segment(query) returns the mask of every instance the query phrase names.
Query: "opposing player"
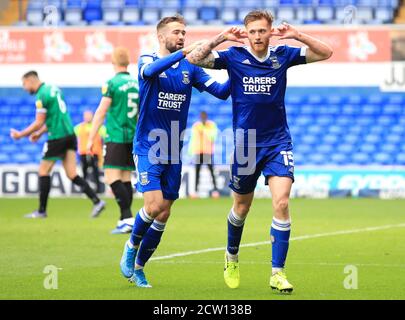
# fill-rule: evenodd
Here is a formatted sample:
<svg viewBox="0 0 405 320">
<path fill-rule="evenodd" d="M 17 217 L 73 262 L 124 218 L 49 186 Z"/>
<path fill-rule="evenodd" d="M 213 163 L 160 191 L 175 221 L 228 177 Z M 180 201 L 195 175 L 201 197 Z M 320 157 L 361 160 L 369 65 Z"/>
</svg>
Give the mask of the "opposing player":
<svg viewBox="0 0 405 320">
<path fill-rule="evenodd" d="M 139 98 L 138 81 L 130 75 L 127 70 L 129 63 L 129 53 L 127 49 L 123 47 L 116 47 L 112 54 L 112 61 L 116 75 L 105 84 L 102 89 L 102 98 L 93 118 L 92 127 L 87 148 L 91 150 L 96 134 L 107 117 L 106 127 L 107 133 L 105 140 L 104 162 L 105 176 L 106 181 L 110 186 L 120 210 L 121 215 L 116 227 L 112 232 L 114 234 L 127 233 L 132 231 L 134 220 L 131 210 L 131 206 L 133 198 L 133 192 L 131 180 L 131 176 L 132 172 L 135 168 L 132 156 L 132 145 L 136 127 L 138 111 Z"/>
<path fill-rule="evenodd" d="M 271 192 L 274 215 L 270 231 L 272 246 L 272 273 L 269 286 L 282 292 L 292 292 L 293 286 L 288 282 L 284 269 L 289 243 L 291 221 L 288 206 L 291 187 L 294 180 L 293 146 L 287 122 L 284 102 L 287 69 L 295 65 L 314 62 L 327 59 L 332 55 L 332 49 L 324 43 L 297 30 L 286 22 L 275 30 L 272 28 L 273 16 L 266 11 L 257 10 L 249 13 L 244 20 L 247 34 L 239 34 L 239 36 L 248 38 L 249 46 L 234 47 L 221 51 L 212 51 L 217 45 L 229 39 L 223 33 L 195 49 L 187 57 L 190 62 L 205 67 L 217 69 L 227 69 L 231 83 L 231 93 L 233 104 L 233 120 L 235 136 L 235 147 L 231 175 L 230 187 L 233 191 L 233 206 L 228 217 L 228 240 L 225 260 L 224 279 L 229 288 L 237 288 L 240 282 L 238 254 L 244 223 L 252 202 L 258 177 L 263 174 Z M 271 36 L 277 36 L 281 39 L 294 39 L 301 42 L 306 46 L 298 48 L 285 45 L 269 46 Z"/>
<path fill-rule="evenodd" d="M 144 273 L 143 268 L 158 246 L 170 215 L 172 203 L 179 197 L 182 164 L 180 158 L 180 151 L 182 147 L 181 135 L 186 126 L 191 95 L 193 86 L 200 91 L 206 91 L 219 98 L 226 99 L 229 95 L 229 83 L 220 84 L 216 82 L 200 68 L 189 63 L 184 57 L 195 48 L 196 44 L 184 47 L 185 37 L 185 21 L 183 17 L 176 15 L 164 18 L 157 24 L 157 33 L 159 44 L 159 51 L 153 54 L 141 56 L 138 64 L 139 70 L 140 98 L 140 114 L 134 141 L 134 148 L 138 177 L 137 190 L 143 193 L 144 205 L 138 212 L 130 239 L 125 245 L 120 265 L 124 276 L 131 279 L 140 287 L 150 287 Z M 230 40 L 233 35 L 229 32 Z"/>
<path fill-rule="evenodd" d="M 12 138 L 17 140 L 30 135 L 30 141 L 35 142 L 40 138 L 43 133 L 48 132 L 48 141 L 44 144 L 43 155 L 39 168 L 39 206 L 38 210 L 25 216 L 28 218 L 46 218 L 47 214 L 46 210 L 51 184 L 50 173 L 56 161 L 61 160 L 67 176 L 74 184 L 78 185 L 93 203 L 92 217 L 98 215 L 105 207 L 105 202 L 99 199 L 95 192 L 91 189 L 87 182 L 77 174 L 76 165 L 76 157 L 77 141 L 72 123 L 61 90 L 55 86 L 41 82 L 36 71 L 30 71 L 23 75 L 22 81 L 24 89 L 31 94 L 36 94 L 36 120 L 20 132 L 11 128 L 10 133 Z"/>
</svg>

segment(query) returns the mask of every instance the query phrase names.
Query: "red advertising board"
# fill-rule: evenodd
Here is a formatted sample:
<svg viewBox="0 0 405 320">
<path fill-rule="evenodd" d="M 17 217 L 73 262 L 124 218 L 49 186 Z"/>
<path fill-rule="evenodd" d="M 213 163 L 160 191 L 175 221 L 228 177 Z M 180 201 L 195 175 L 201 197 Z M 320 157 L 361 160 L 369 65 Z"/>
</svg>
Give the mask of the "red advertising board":
<svg viewBox="0 0 405 320">
<path fill-rule="evenodd" d="M 10 29 L 4 28 L 0 29 L 0 64 L 37 63 L 109 63 L 113 47 L 120 45 L 128 47 L 135 63 L 141 53 L 154 51 L 157 45 L 153 28 L 143 28 L 139 29 L 130 27 L 118 28 L 89 28 L 76 29 L 68 28 L 46 29 Z M 331 45 L 334 50 L 334 55 L 328 62 L 378 62 L 391 61 L 391 41 L 390 30 L 386 28 L 325 28 L 320 27 L 316 28 L 306 28 L 305 32 L 323 40 Z M 221 28 L 188 28 L 187 43 L 203 39 L 208 39 L 222 30 Z M 274 37 L 271 44 L 281 44 L 286 43 L 300 46 L 303 44 L 293 41 L 278 41 Z M 231 45 L 231 43 L 226 43 L 221 48 Z"/>
</svg>

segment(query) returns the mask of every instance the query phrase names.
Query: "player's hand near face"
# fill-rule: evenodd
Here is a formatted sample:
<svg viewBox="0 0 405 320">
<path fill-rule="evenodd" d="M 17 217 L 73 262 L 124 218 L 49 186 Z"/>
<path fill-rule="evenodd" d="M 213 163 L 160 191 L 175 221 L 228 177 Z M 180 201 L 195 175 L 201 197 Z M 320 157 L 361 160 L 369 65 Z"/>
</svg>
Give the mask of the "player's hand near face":
<svg viewBox="0 0 405 320">
<path fill-rule="evenodd" d="M 11 128 L 10 131 L 10 137 L 15 140 L 20 140 L 18 139 L 22 138 L 21 132 L 13 128 Z"/>
<path fill-rule="evenodd" d="M 289 24 L 285 22 L 283 22 L 282 25 L 278 26 L 271 34 L 272 36 L 276 36 L 279 37 L 280 40 L 287 39 L 297 39 L 299 35 L 299 31 L 295 28 Z"/>
<path fill-rule="evenodd" d="M 215 59 L 211 51 L 217 46 L 222 43 L 226 41 L 231 41 L 239 43 L 244 44 L 244 39 L 247 38 L 247 32 L 238 27 L 229 27 L 209 41 L 205 41 L 201 44 L 192 50 L 187 56 L 188 62 L 207 68 L 213 68 Z"/>
<path fill-rule="evenodd" d="M 306 62 L 308 63 L 320 61 L 325 60 L 331 57 L 333 53 L 333 49 L 327 44 L 322 41 L 304 33 L 300 32 L 294 27 L 285 22 L 281 26 L 277 27 L 271 34 L 273 36 L 277 36 L 280 40 L 287 39 L 293 39 L 301 42 L 307 46 L 306 53 Z"/>
<path fill-rule="evenodd" d="M 248 38 L 247 37 L 247 35 L 246 31 L 238 27 L 230 27 L 221 32 L 220 36 L 223 36 L 225 39 L 225 41 L 231 41 L 240 43 L 244 44 L 244 39 Z"/>
</svg>

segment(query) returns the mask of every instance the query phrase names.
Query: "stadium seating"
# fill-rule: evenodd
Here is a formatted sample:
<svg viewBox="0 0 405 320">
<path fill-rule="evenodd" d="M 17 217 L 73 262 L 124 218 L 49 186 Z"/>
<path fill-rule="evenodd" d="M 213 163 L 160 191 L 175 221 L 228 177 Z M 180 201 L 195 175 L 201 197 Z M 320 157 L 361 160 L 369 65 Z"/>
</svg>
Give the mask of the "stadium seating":
<svg viewBox="0 0 405 320">
<path fill-rule="evenodd" d="M 295 148 L 295 163 L 299 165 L 405 165 L 405 146 L 403 142 L 405 138 L 405 95 L 398 93 L 382 93 L 375 89 L 353 90 L 349 88 L 331 90 L 327 88 L 317 88 L 307 89 L 291 88 L 287 91 L 286 104 L 289 124 Z M 43 137 L 38 144 L 31 144 L 26 138 L 14 143 L 9 136 L 10 126 L 19 129 L 28 124 L 34 119 L 35 110 L 33 97 L 18 89 L 10 89 L 12 93 L 4 89 L 0 93 L 0 163 L 34 163 L 40 160 Z M 208 95 L 195 91 L 191 103 L 188 123 L 189 127 L 198 119 L 200 111 L 206 110 L 211 118 L 216 122 L 223 135 L 222 139 L 217 140 L 218 159 L 228 160 L 227 151 L 231 150 L 232 138 L 232 109 L 230 99 L 224 102 Z M 98 88 L 82 89 L 65 88 L 64 91 L 69 111 L 75 124 L 81 122 L 83 111 L 87 109 L 95 110 L 101 97 Z"/>
<path fill-rule="evenodd" d="M 51 5 L 56 7 L 60 18 L 65 19 L 60 24 L 75 25 L 90 24 L 88 25 L 101 24 L 113 25 L 126 24 L 136 25 L 149 24 L 155 24 L 157 20 L 164 16 L 170 15 L 176 12 L 183 14 L 190 25 L 211 24 L 241 24 L 246 13 L 253 9 L 260 8 L 266 8 L 272 11 L 276 18 L 277 23 L 283 20 L 296 24 L 310 24 L 327 23 L 331 24 L 346 23 L 376 24 L 381 23 L 392 23 L 395 11 L 399 4 L 399 0 L 252 0 L 248 1 L 242 0 L 156 0 L 152 1 L 144 0 L 29 0 L 26 15 L 26 20 L 29 25 L 42 25 L 45 14 L 44 8 Z"/>
</svg>

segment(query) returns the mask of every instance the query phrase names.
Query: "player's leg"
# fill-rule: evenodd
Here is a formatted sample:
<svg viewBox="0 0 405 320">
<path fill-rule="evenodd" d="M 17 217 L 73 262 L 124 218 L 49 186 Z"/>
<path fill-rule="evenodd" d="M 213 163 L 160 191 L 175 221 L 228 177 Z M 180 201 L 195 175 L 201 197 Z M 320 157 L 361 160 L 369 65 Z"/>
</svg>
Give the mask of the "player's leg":
<svg viewBox="0 0 405 320">
<path fill-rule="evenodd" d="M 86 181 L 88 174 L 88 166 L 89 168 L 88 160 L 86 155 L 80 155 L 80 161 L 82 169 L 83 175 L 83 179 L 85 179 Z"/>
<path fill-rule="evenodd" d="M 39 167 L 38 173 L 39 193 L 39 206 L 38 210 L 24 216 L 27 218 L 46 218 L 47 214 L 46 210 L 47 208 L 47 204 L 51 187 L 51 180 L 50 173 L 56 161 L 50 160 L 41 160 Z"/>
<path fill-rule="evenodd" d="M 200 178 L 200 173 L 202 161 L 202 155 L 200 154 L 198 155 L 196 155 L 195 158 L 196 163 L 195 164 L 195 189 L 193 197 L 196 198 L 198 197 L 198 190 Z"/>
<path fill-rule="evenodd" d="M 144 206 L 140 209 L 136 215 L 130 239 L 126 242 L 120 264 L 123 275 L 128 278 L 131 278 L 134 273 L 135 265 L 135 260 L 141 243 L 146 233 L 154 221 L 154 218 L 158 216 L 164 209 L 163 202 L 163 195 L 161 190 L 149 190 L 151 191 L 140 190 L 143 194 L 144 202 Z M 138 269 L 142 269 L 144 263 L 141 262 L 142 268 L 138 264 Z"/>
<path fill-rule="evenodd" d="M 273 176 L 268 178 L 268 182 L 272 196 L 272 202 L 274 213 L 270 234 L 271 234 L 272 250 L 272 271 L 271 284 L 272 288 L 282 291 L 290 292 L 294 289 L 288 282 L 283 271 L 289 247 L 290 229 L 291 223 L 288 204 L 289 202 L 289 197 L 292 185 L 292 180 L 288 177 L 281 177 Z"/>
<path fill-rule="evenodd" d="M 171 207 L 174 201 L 175 200 L 169 200 L 163 199 L 162 204 L 161 211 L 159 215 L 155 218 L 150 226 L 145 233 L 140 244 L 136 259 L 134 274 L 133 278 L 137 285 L 141 287 L 150 287 L 143 270 L 146 264 L 149 260 L 157 248 L 160 242 L 165 229 L 166 224 L 169 218 L 170 214 Z"/>
<path fill-rule="evenodd" d="M 101 185 L 99 175 L 98 157 L 99 156 L 95 155 L 91 157 L 91 166 L 93 171 L 93 175 L 97 190 L 96 189 L 96 193 L 101 193 Z"/>
<path fill-rule="evenodd" d="M 146 232 L 153 222 L 154 218 L 158 216 L 163 210 L 163 194 L 161 190 L 161 181 L 162 165 L 150 163 L 148 156 L 136 156 L 134 157 L 136 165 L 138 181 L 137 182 L 137 190 L 143 194 L 144 201 L 144 205 L 136 214 L 130 239 L 126 242 L 120 264 L 122 274 L 129 279 L 134 273 L 135 259 L 140 244 Z"/>
<path fill-rule="evenodd" d="M 77 174 L 76 157 L 76 151 L 69 149 L 66 153 L 62 163 L 67 176 L 75 185 L 79 186 L 86 195 L 94 204 L 92 212 L 92 216 L 98 216 L 101 211 L 105 208 L 105 202 L 99 199 L 96 193 L 92 190 L 87 182 L 81 177 Z"/>
<path fill-rule="evenodd" d="M 127 192 L 129 199 L 129 203 L 130 207 L 131 207 L 133 199 L 134 187 L 133 189 L 132 180 L 132 171 L 124 170 L 123 170 L 121 174 L 122 174 L 122 180 Z"/>
<path fill-rule="evenodd" d="M 266 164 L 263 173 L 266 178 L 266 182 L 269 186 L 272 197 L 272 203 L 274 214 L 270 232 L 272 247 L 272 275 L 270 279 L 270 286 L 282 292 L 292 292 L 293 286 L 288 282 L 284 271 L 284 267 L 288 251 L 290 234 L 291 223 L 289 211 L 289 200 L 292 184 L 294 180 L 294 166 L 292 148 L 291 143 L 285 143 L 268 149 L 269 160 Z"/>
<path fill-rule="evenodd" d="M 130 171 L 135 169 L 134 162 L 132 156 L 132 144 L 116 143 L 107 143 L 105 150 L 105 159 L 104 163 L 106 182 L 110 185 L 118 205 L 119 205 L 121 214 L 116 227 L 112 232 L 114 234 L 128 233 L 132 231 L 134 221 L 131 209 L 132 200 L 132 186 L 128 183 L 131 179 Z"/>
<path fill-rule="evenodd" d="M 225 256 L 224 279 L 226 284 L 233 289 L 238 288 L 240 284 L 239 265 L 239 259 L 238 254 L 244 226 L 245 220 L 249 211 L 254 195 L 254 191 L 247 194 L 239 194 L 233 191 L 233 206 L 228 214 L 227 223 L 228 236 L 227 237 L 227 246 Z"/>
<path fill-rule="evenodd" d="M 112 191 L 114 195 L 116 201 L 120 209 L 120 221 L 132 218 L 132 215 L 130 207 L 130 201 L 126 186 L 122 180 L 122 169 L 105 168 L 105 179 L 108 185 L 110 185 Z M 131 228 L 121 233 L 126 233 L 132 230 Z"/>
<path fill-rule="evenodd" d="M 231 288 L 236 288 L 240 285 L 239 266 L 239 261 L 238 254 L 245 220 L 250 209 L 253 199 L 258 177 L 260 176 L 261 170 L 260 154 L 256 148 L 252 148 L 236 147 L 234 153 L 234 157 L 231 169 L 231 178 L 229 186 L 233 191 L 233 206 L 230 211 L 227 218 L 228 236 L 227 248 L 225 258 L 224 279 L 226 284 Z M 241 155 L 248 156 L 243 158 Z"/>
<path fill-rule="evenodd" d="M 208 154 L 207 154 L 203 157 L 205 157 L 205 162 L 207 165 L 211 175 L 213 186 L 212 196 L 215 198 L 219 197 L 219 192 L 218 192 L 216 180 L 214 172 L 213 161 L 212 155 Z"/>
<path fill-rule="evenodd" d="M 155 251 L 159 244 L 163 234 L 167 220 L 169 219 L 171 207 L 173 203 L 179 196 L 179 192 L 181 181 L 181 163 L 177 164 L 161 165 L 160 178 L 160 183 L 161 191 L 159 190 L 144 193 L 145 205 L 145 210 L 152 213 L 151 216 L 154 219 L 152 223 L 145 233 L 140 244 L 136 259 L 134 275 L 134 280 L 138 286 L 142 287 L 149 286 L 144 274 L 143 269 L 145 265 Z M 134 244 L 134 239 L 130 241 Z"/>
</svg>

